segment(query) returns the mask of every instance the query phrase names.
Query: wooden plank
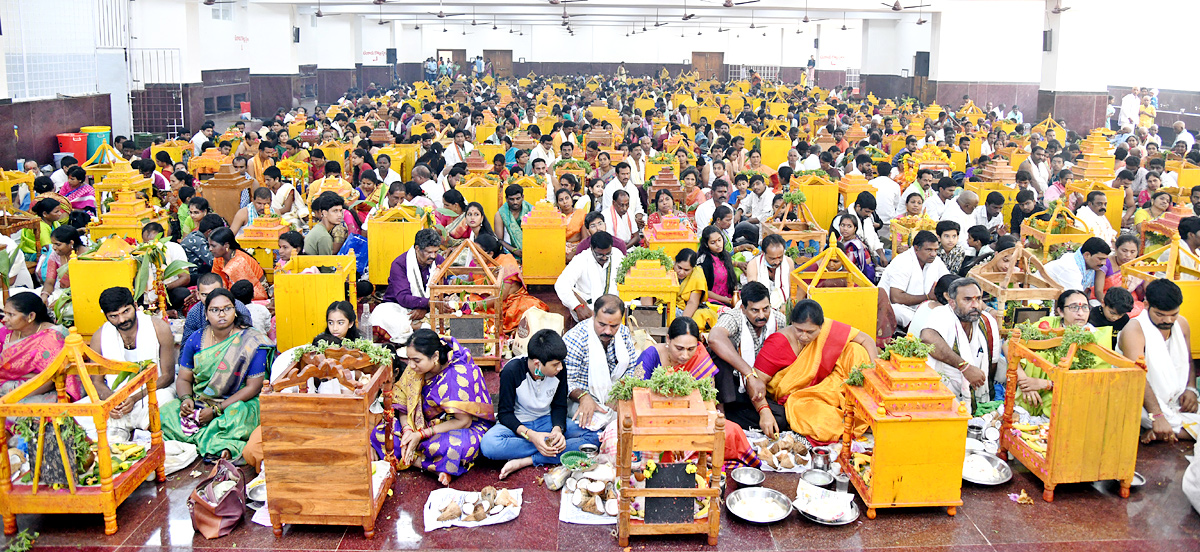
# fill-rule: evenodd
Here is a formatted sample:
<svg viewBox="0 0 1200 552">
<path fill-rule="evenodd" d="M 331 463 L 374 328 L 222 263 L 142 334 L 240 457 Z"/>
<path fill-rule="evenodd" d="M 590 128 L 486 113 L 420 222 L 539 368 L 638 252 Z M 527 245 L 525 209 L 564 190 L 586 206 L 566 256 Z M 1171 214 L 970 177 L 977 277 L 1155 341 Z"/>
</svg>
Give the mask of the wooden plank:
<svg viewBox="0 0 1200 552">
<path fill-rule="evenodd" d="M 1076 378 L 1080 373 L 1067 371 L 1057 377 L 1056 390 L 1061 386 L 1062 400 L 1052 410 L 1049 446 L 1054 452 L 1050 463 L 1052 483 L 1078 481 L 1084 452 L 1081 437 L 1089 421 L 1086 416 L 1086 396 L 1091 391 L 1083 387 L 1080 379 Z"/>
<path fill-rule="evenodd" d="M 1098 481 L 1103 457 L 1107 450 L 1105 443 L 1108 430 L 1107 423 L 1107 412 L 1111 404 L 1113 390 L 1109 384 L 1112 378 L 1106 374 L 1094 373 L 1090 369 L 1081 371 L 1072 371 L 1071 376 L 1077 376 L 1087 392 L 1081 394 L 1079 400 L 1086 401 L 1083 405 L 1086 409 L 1088 423 L 1082 427 L 1073 435 L 1063 434 L 1064 437 L 1081 440 L 1082 454 L 1079 469 L 1079 481 Z"/>
<path fill-rule="evenodd" d="M 263 395 L 260 399 L 260 412 L 267 414 L 289 415 L 294 414 L 306 414 L 310 416 L 314 413 L 337 415 L 341 417 L 363 416 L 367 413 L 369 406 L 366 401 L 366 395 L 345 395 L 333 396 L 310 393 L 283 393 L 271 392 Z"/>
<path fill-rule="evenodd" d="M 266 415 L 261 415 L 260 419 L 264 425 L 279 427 L 296 426 L 335 429 L 354 429 L 365 428 L 365 416 L 361 414 L 354 415 L 337 413 L 326 414 L 322 412 L 320 416 L 314 416 L 312 411 L 306 415 L 300 412 L 284 414 L 273 412 Z"/>
<path fill-rule="evenodd" d="M 350 500 L 333 500 L 324 498 L 286 497 L 271 496 L 269 507 L 270 511 L 282 514 L 313 516 L 338 516 L 342 515 L 363 516 L 373 515 L 369 500 L 354 499 Z M 309 523 L 307 520 L 301 523 Z M 313 496 L 310 492 L 309 497 Z"/>
</svg>

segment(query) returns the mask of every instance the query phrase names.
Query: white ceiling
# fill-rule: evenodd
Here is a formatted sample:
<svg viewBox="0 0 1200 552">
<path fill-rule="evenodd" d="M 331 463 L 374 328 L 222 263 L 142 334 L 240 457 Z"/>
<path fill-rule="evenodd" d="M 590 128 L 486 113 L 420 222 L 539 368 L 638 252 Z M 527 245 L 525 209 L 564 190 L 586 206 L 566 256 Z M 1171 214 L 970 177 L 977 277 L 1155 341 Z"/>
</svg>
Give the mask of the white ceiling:
<svg viewBox="0 0 1200 552">
<path fill-rule="evenodd" d="M 319 6 L 324 15 L 360 15 L 371 19 L 396 20 L 402 23 L 441 22 L 462 24 L 539 25 L 562 25 L 565 10 L 573 27 L 596 26 L 651 26 L 656 22 L 669 23 L 671 27 L 748 27 L 752 22 L 757 26 L 801 26 L 807 12 L 812 25 L 820 18 L 839 25 L 844 17 L 852 22 L 863 19 L 918 19 L 921 10 L 914 8 L 896 12 L 878 0 L 766 0 L 726 8 L 722 0 L 591 0 L 556 3 L 561 0 L 389 0 L 379 4 L 365 0 L 249 0 L 257 4 L 295 4 L 301 14 L 313 14 Z M 938 9 L 939 0 L 907 0 L 900 3 L 909 6 L 929 4 L 924 10 L 925 18 Z M 685 13 L 697 16 L 687 21 L 681 19 Z M 436 17 L 438 11 L 448 15 L 443 20 Z"/>
</svg>

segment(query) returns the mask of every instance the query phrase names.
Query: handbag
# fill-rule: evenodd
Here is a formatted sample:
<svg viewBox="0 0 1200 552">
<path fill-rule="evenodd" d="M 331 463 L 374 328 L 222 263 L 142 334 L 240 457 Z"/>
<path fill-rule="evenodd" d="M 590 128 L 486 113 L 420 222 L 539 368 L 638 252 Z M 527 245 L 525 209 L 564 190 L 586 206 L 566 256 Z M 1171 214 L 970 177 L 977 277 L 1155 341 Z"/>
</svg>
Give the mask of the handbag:
<svg viewBox="0 0 1200 552">
<path fill-rule="evenodd" d="M 240 470 L 228 460 L 219 459 L 209 476 L 200 482 L 190 495 L 188 502 L 193 528 L 207 539 L 212 539 L 228 535 L 242 518 L 245 510 L 246 491 L 244 477 Z"/>
</svg>

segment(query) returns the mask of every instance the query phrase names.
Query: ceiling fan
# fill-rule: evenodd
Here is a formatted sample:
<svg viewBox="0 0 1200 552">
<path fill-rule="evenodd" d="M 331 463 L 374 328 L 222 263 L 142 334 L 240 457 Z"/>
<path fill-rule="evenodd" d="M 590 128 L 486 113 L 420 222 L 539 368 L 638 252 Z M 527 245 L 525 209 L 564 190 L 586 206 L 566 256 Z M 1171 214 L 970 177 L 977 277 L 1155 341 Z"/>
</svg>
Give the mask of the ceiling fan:
<svg viewBox="0 0 1200 552">
<path fill-rule="evenodd" d="M 550 5 L 556 5 L 575 2 L 583 2 L 588 0 L 549 0 Z"/>
<path fill-rule="evenodd" d="M 205 0 L 201 3 L 206 6 L 213 6 L 219 4 L 231 4 L 236 3 L 236 0 L 227 0 L 223 1 L 209 0 Z"/>
<path fill-rule="evenodd" d="M 754 13 L 752 10 L 752 21 L 749 27 L 751 29 L 758 29 L 767 28 L 767 26 L 756 26 L 754 22 Z"/>
<path fill-rule="evenodd" d="M 382 7 L 383 3 L 381 1 L 376 3 L 379 7 L 379 15 L 380 19 L 378 20 L 377 24 L 381 26 L 389 24 L 389 21 L 384 20 L 383 17 Z"/>
<path fill-rule="evenodd" d="M 807 0 L 805 2 L 805 14 L 802 20 L 802 22 L 806 24 L 811 22 L 827 20 L 829 18 L 809 18 L 808 13 L 808 4 Z"/>
<path fill-rule="evenodd" d="M 723 18 L 721 18 L 720 20 L 719 18 L 719 23 L 718 27 L 717 32 L 725 32 L 731 30 L 727 28 L 723 28 Z"/>
<path fill-rule="evenodd" d="M 927 7 L 930 5 L 926 4 L 907 6 L 902 6 L 899 0 L 896 0 L 893 4 L 889 4 L 885 2 L 881 2 L 881 4 L 892 9 L 890 10 L 898 12 L 904 9 L 910 9 L 923 7 Z"/>
<path fill-rule="evenodd" d="M 1072 8 L 1070 7 L 1065 7 L 1065 8 L 1061 6 L 1061 0 L 1059 0 L 1056 5 L 1050 12 L 1057 15 Z"/>
<path fill-rule="evenodd" d="M 451 17 L 465 15 L 465 13 L 454 13 L 448 14 L 444 12 L 441 8 L 441 3 L 439 0 L 439 12 L 435 13 L 431 12 L 426 12 L 437 17 L 440 19 L 443 19 L 447 17 Z"/>
<path fill-rule="evenodd" d="M 476 27 L 477 23 L 475 17 L 475 7 L 472 7 L 472 16 L 471 25 Z"/>
<path fill-rule="evenodd" d="M 473 34 L 475 33 L 466 33 L 465 24 L 462 28 L 462 32 L 461 34 L 465 36 L 466 35 Z"/>
<path fill-rule="evenodd" d="M 843 17 L 843 24 L 840 29 L 840 30 L 844 31 L 849 30 L 854 28 L 847 27 L 846 22 L 846 12 L 844 12 Z"/>
<path fill-rule="evenodd" d="M 693 13 L 687 13 L 687 5 L 685 0 L 684 3 L 684 15 L 682 16 L 682 20 L 687 21 L 692 19 L 697 18 L 697 15 Z"/>
<path fill-rule="evenodd" d="M 656 22 L 653 27 L 660 27 L 665 26 L 669 24 L 669 22 L 659 22 L 658 18 L 659 12 L 657 8 L 656 11 Z"/>
<path fill-rule="evenodd" d="M 923 7 L 922 7 L 919 12 L 918 20 L 916 22 L 917 25 L 923 25 L 929 21 L 925 20 L 923 16 Z"/>
<path fill-rule="evenodd" d="M 321 4 L 320 0 L 318 0 L 318 4 L 317 9 L 314 15 L 319 18 L 324 16 L 324 15 L 321 8 Z"/>
<path fill-rule="evenodd" d="M 727 8 L 731 8 L 731 7 L 753 3 L 759 2 L 761 0 L 747 0 L 739 2 L 735 2 L 732 0 L 724 0 L 722 5 Z M 712 2 L 716 0 L 703 0 L 706 1 Z"/>
</svg>

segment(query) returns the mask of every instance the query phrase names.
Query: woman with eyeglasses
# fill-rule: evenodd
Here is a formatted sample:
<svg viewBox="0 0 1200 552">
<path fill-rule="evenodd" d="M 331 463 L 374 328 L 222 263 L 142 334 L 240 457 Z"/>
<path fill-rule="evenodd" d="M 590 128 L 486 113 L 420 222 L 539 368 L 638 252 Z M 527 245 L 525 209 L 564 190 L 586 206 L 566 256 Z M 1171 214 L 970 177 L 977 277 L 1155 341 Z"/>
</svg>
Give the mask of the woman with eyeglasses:
<svg viewBox="0 0 1200 552">
<path fill-rule="evenodd" d="M 192 334 L 182 346 L 176 383 L 178 399 L 163 405 L 161 410 L 162 430 L 166 438 L 197 445 L 197 453 L 209 459 L 239 457 L 251 434 L 259 424 L 259 394 L 263 386 L 267 368 L 273 360 L 275 347 L 264 334 L 250 327 L 250 321 L 238 315 L 233 296 L 226 288 L 210 292 L 204 303 L 207 327 Z"/>
<path fill-rule="evenodd" d="M 1069 327 L 1083 328 L 1095 334 L 1096 343 L 1107 346 L 1112 343 L 1112 326 L 1097 328 L 1088 323 L 1091 309 L 1087 296 L 1080 290 L 1065 290 L 1059 295 L 1055 305 L 1055 316 L 1043 317 L 1036 325 L 1041 331 Z M 1018 371 L 1017 404 L 1034 416 L 1048 416 L 1050 412 L 1053 384 L 1048 375 L 1038 366 L 1023 362 Z M 1092 368 L 1103 367 L 1104 363 L 1098 361 Z"/>
</svg>

